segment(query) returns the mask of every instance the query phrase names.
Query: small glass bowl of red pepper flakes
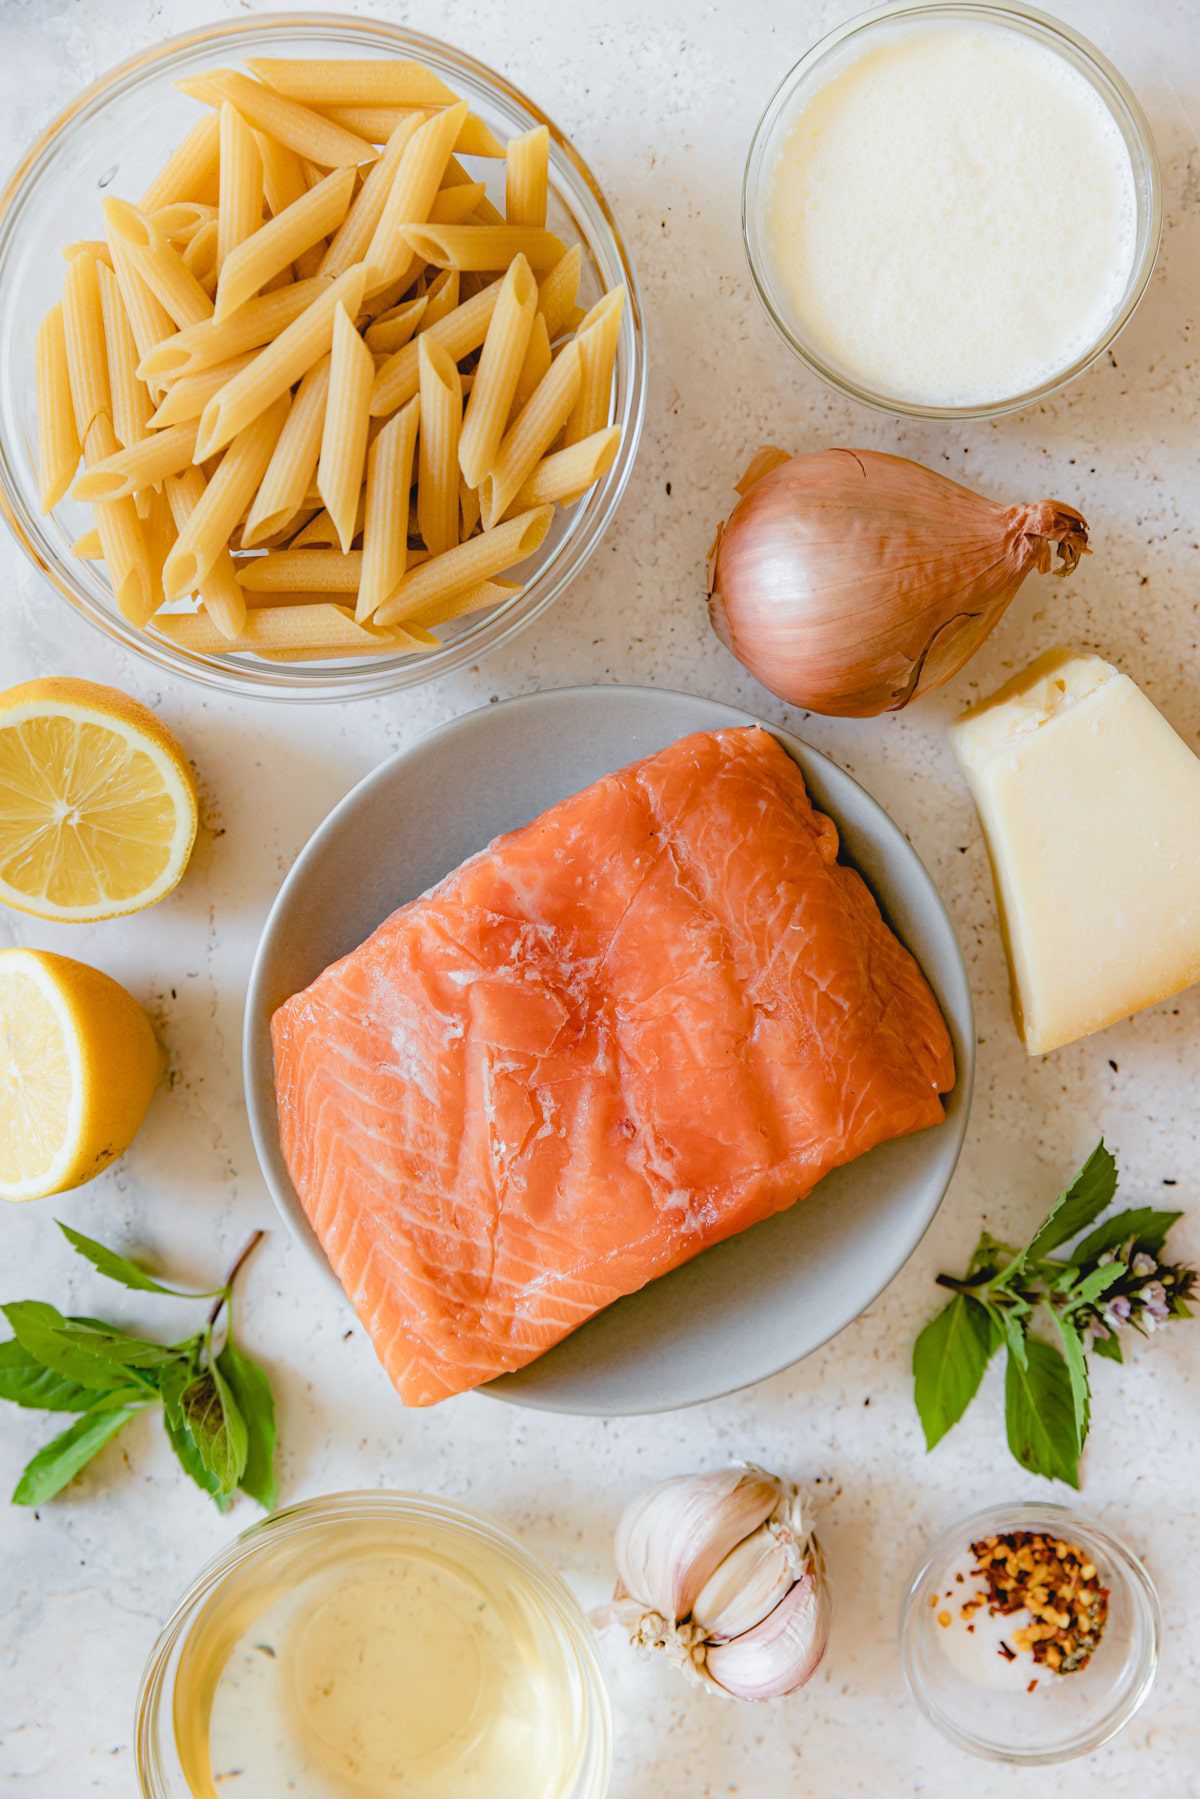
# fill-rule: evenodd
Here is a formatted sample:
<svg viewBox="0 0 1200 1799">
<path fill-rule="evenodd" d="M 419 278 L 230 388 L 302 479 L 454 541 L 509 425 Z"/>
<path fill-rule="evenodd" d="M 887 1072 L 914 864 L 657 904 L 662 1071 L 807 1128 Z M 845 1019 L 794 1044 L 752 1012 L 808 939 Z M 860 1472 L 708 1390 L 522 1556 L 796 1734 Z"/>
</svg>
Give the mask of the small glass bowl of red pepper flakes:
<svg viewBox="0 0 1200 1799">
<path fill-rule="evenodd" d="M 1083 1514 L 1052 1503 L 992 1506 L 957 1523 L 934 1544 L 911 1582 L 901 1616 L 901 1651 L 906 1681 L 924 1714 L 956 1745 L 991 1759 L 1031 1764 L 1064 1760 L 1096 1749 L 1130 1721 L 1150 1691 L 1158 1661 L 1161 1619 L 1157 1593 L 1140 1559 L 1109 1528 Z"/>
</svg>

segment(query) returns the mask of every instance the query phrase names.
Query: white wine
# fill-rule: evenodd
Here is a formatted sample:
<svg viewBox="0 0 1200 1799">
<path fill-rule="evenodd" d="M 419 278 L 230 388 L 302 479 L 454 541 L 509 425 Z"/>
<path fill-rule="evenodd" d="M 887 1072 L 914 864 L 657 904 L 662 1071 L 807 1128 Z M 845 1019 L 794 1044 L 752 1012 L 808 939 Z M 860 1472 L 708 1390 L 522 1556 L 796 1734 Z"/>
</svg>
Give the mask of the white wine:
<svg viewBox="0 0 1200 1799">
<path fill-rule="evenodd" d="M 449 1519 L 431 1508 L 427 1516 L 350 1516 L 262 1540 L 254 1555 L 233 1568 L 198 1612 L 181 1649 L 174 1687 L 175 1736 L 181 1771 L 197 1799 L 238 1791 L 263 1799 L 286 1794 L 318 1799 L 403 1795 L 405 1799 L 560 1799 L 576 1790 L 584 1741 L 584 1682 L 575 1648 L 542 1577 L 487 1528 Z"/>
</svg>

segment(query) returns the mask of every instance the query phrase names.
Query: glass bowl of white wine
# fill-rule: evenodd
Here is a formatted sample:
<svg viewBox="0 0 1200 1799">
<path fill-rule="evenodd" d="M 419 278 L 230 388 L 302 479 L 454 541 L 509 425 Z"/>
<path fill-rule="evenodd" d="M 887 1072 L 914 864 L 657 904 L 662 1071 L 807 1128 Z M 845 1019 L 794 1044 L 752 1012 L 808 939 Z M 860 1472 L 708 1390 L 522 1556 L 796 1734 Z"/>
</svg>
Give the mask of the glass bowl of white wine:
<svg viewBox="0 0 1200 1799">
<path fill-rule="evenodd" d="M 216 1799 L 236 1774 L 238 1789 L 263 1799 L 303 1792 L 307 1799 L 341 1799 L 349 1792 L 422 1799 L 602 1799 L 612 1767 L 608 1699 L 590 1626 L 559 1575 L 490 1521 L 451 1502 L 414 1493 L 349 1492 L 298 1504 L 256 1523 L 204 1569 L 181 1600 L 150 1655 L 137 1701 L 136 1753 L 140 1792 L 151 1799 Z"/>
</svg>

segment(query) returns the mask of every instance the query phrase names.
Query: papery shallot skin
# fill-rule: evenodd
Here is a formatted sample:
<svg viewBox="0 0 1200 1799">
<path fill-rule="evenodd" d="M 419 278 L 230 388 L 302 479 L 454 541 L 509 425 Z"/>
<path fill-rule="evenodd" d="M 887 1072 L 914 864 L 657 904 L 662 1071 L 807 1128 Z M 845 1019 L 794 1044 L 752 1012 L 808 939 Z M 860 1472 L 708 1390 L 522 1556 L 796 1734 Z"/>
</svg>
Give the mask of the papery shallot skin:
<svg viewBox="0 0 1200 1799">
<path fill-rule="evenodd" d="M 951 1043 L 936 1001 L 913 958 L 890 931 L 859 875 L 838 862 L 837 827 L 811 805 L 800 769 L 766 731 L 750 727 L 694 734 L 598 782 L 483 850 L 280 1007 L 272 1019 L 280 1141 L 297 1194 L 388 1373 L 408 1404 L 427 1405 L 529 1362 L 615 1299 L 807 1194 L 824 1174 L 888 1139 L 938 1123 L 955 1076 Z"/>
<path fill-rule="evenodd" d="M 1032 569 L 1049 570 L 1056 549 L 1067 574 L 1087 549 L 1087 527 L 1078 511 L 1055 501 L 1004 507 L 913 461 L 870 450 L 831 449 L 778 461 L 779 452 L 759 452 L 742 484 L 743 495 L 719 533 L 710 564 L 710 620 L 719 638 L 765 687 L 798 707 L 824 714 L 866 717 L 901 708 L 950 679 L 980 647 Z"/>
</svg>

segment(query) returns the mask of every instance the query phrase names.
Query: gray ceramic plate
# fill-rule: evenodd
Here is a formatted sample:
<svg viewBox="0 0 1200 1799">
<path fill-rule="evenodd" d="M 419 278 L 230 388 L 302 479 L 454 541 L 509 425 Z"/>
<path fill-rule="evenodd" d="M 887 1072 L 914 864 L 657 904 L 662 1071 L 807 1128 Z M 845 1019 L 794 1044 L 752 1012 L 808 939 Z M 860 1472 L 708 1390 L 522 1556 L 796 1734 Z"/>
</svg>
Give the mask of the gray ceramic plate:
<svg viewBox="0 0 1200 1799">
<path fill-rule="evenodd" d="M 548 1410 L 594 1414 L 646 1413 L 708 1400 L 761 1380 L 809 1354 L 857 1317 L 904 1265 L 932 1219 L 950 1181 L 965 1133 L 973 1072 L 973 1014 L 961 953 L 937 891 L 906 838 L 870 796 L 824 756 L 777 728 L 768 726 L 802 768 L 815 802 L 837 820 L 846 856 L 867 879 L 890 922 L 917 958 L 941 1003 L 953 1036 L 959 1077 L 943 1125 L 886 1145 L 827 1177 L 809 1198 L 618 1302 L 529 1367 L 481 1389 L 500 1398 Z M 269 1024 L 274 1008 L 363 940 L 395 907 L 422 892 L 498 833 L 515 827 L 606 773 L 694 731 L 764 722 L 736 709 L 704 699 L 651 689 L 606 686 L 558 690 L 508 701 L 456 719 L 378 767 L 329 814 L 290 871 L 268 918 L 249 985 L 244 1042 L 245 1087 L 252 1134 L 267 1183 L 288 1225 L 331 1283 L 333 1276 L 291 1184 L 278 1143 Z"/>
</svg>

